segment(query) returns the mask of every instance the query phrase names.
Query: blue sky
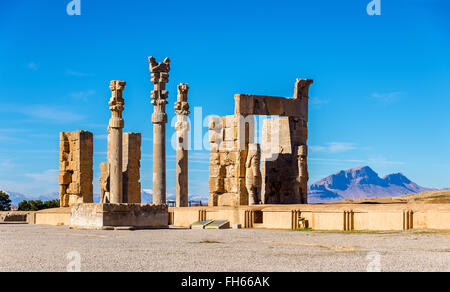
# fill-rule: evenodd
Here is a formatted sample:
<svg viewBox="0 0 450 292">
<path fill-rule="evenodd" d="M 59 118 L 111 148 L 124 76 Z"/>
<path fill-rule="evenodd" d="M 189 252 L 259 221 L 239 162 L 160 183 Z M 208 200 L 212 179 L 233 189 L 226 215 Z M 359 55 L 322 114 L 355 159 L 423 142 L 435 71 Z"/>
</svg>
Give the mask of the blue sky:
<svg viewBox="0 0 450 292">
<path fill-rule="evenodd" d="M 59 131 L 88 130 L 94 132 L 94 187 L 98 190 L 98 164 L 106 159 L 106 129 L 110 115 L 107 103 L 110 96 L 109 81 L 119 79 L 127 81 L 125 93 L 125 130 L 143 134 L 141 180 L 144 189 L 152 189 L 152 135 L 150 93 L 151 87 L 147 56 L 154 56 L 159 60 L 169 56 L 172 61 L 169 89 L 169 121 L 174 115 L 173 104 L 176 99 L 176 85 L 181 82 L 190 83 L 190 107 L 200 107 L 203 116 L 232 114 L 234 109 L 233 95 L 239 93 L 292 96 L 295 78 L 312 78 L 309 134 L 311 183 L 339 170 L 368 164 L 381 175 L 400 171 L 420 185 L 439 188 L 450 187 L 450 127 L 448 111 L 450 104 L 450 2 L 445 0 L 382 0 L 382 16 L 368 16 L 365 9 L 370 0 L 338 1 L 155 1 L 81 0 L 82 16 L 68 16 L 65 9 L 70 0 L 50 0 L 38 1 L 13 0 L 0 3 L 0 189 L 23 193 L 31 197 L 58 191 Z M 190 193 L 192 197 L 208 197 L 208 150 L 192 150 L 190 154 Z M 175 155 L 168 138 L 168 193 L 175 193 Z M 167 134 L 170 138 L 175 130 L 168 124 Z M 208 128 L 202 127 L 202 134 L 206 134 Z"/>
</svg>

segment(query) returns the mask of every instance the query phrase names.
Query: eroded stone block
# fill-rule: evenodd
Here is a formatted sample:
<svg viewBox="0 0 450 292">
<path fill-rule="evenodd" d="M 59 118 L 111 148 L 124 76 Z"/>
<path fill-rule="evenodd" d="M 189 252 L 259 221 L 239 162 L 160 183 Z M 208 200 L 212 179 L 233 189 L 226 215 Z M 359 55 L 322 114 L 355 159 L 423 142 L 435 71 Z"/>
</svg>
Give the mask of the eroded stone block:
<svg viewBox="0 0 450 292">
<path fill-rule="evenodd" d="M 60 201 L 61 207 L 67 207 L 77 203 L 89 203 L 93 202 L 92 182 L 93 150 L 93 134 L 87 131 L 78 131 L 74 132 L 64 132 L 60 133 L 60 173 L 59 177 L 60 193 Z"/>
<path fill-rule="evenodd" d="M 133 229 L 161 229 L 168 228 L 169 215 L 167 205 L 139 204 L 80 204 L 72 206 L 71 212 L 71 223 L 70 228 L 75 229 L 104 229 L 125 227 L 129 227 Z"/>
</svg>

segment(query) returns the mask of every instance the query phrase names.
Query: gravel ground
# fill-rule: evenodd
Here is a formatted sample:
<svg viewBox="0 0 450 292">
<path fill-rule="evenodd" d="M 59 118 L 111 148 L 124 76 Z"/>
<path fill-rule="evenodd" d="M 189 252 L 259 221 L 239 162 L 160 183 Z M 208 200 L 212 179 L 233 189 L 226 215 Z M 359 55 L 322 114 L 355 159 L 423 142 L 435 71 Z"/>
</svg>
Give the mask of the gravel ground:
<svg viewBox="0 0 450 292">
<path fill-rule="evenodd" d="M 81 258 L 80 271 L 163 271 L 204 272 L 217 271 L 221 272 L 296 271 L 365 271 L 371 269 L 386 271 L 450 271 L 450 233 L 446 232 L 349 233 L 261 230 L 193 230 L 179 229 L 136 231 L 84 231 L 70 230 L 66 227 L 55 227 L 31 225 L 0 225 L 0 271 L 66 271 L 68 264 L 77 258 L 66 258 L 78 253 Z"/>
</svg>

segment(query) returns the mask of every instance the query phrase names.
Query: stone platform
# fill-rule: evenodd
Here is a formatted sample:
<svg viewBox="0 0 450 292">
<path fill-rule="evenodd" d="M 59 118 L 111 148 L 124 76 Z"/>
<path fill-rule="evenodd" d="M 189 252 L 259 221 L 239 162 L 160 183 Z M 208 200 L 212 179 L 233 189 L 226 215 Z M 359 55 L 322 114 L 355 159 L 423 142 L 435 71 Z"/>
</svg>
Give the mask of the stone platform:
<svg viewBox="0 0 450 292">
<path fill-rule="evenodd" d="M 156 229 L 161 229 L 168 228 L 169 217 L 167 205 L 137 204 L 94 204 L 79 204 L 71 207 L 71 212 L 70 229 L 77 229 L 112 230 Z"/>
<path fill-rule="evenodd" d="M 211 220 L 228 220 L 231 225 L 241 224 L 242 228 L 261 229 L 282 229 L 289 230 L 310 228 L 314 230 L 357 231 L 391 231 L 414 230 L 450 230 L 450 204 L 356 204 L 314 204 L 304 205 L 298 204 L 296 205 L 264 205 L 229 207 L 199 207 L 179 208 L 173 207 L 169 208 L 170 224 L 176 227 L 189 228 L 193 222 Z"/>
</svg>

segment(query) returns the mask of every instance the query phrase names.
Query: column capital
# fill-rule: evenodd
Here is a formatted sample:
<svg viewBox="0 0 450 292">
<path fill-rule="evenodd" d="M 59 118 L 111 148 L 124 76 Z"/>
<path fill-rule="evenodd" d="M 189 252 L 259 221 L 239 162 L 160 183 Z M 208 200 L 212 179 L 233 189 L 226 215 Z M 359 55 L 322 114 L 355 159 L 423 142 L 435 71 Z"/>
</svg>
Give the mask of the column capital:
<svg viewBox="0 0 450 292">
<path fill-rule="evenodd" d="M 186 115 L 186 116 L 190 114 L 189 109 L 190 108 L 187 100 L 188 98 L 188 94 L 189 88 L 188 84 L 180 83 L 177 88 L 178 90 L 177 101 L 174 108 L 176 110 L 176 114 L 179 115 Z"/>
<path fill-rule="evenodd" d="M 170 69 L 170 62 L 171 62 L 169 58 L 165 58 L 163 62 L 159 64 L 153 56 L 149 57 L 150 71 L 152 73 L 169 73 Z"/>
<path fill-rule="evenodd" d="M 170 59 L 166 58 L 162 63 L 158 63 L 154 57 L 148 57 L 149 61 L 151 77 L 151 81 L 154 85 L 154 89 L 151 93 L 151 102 L 154 106 L 154 112 L 152 116 L 152 123 L 157 124 L 163 124 L 167 123 L 167 115 L 165 112 L 165 107 L 168 102 L 166 101 L 168 98 L 168 92 L 165 88 L 166 84 L 169 80 L 170 64 Z"/>
<path fill-rule="evenodd" d="M 119 80 L 114 80 L 110 82 L 110 88 L 112 92 L 112 95 L 109 102 L 111 113 L 111 118 L 109 124 L 109 128 L 124 128 L 124 122 L 122 118 L 122 112 L 124 111 L 124 107 L 123 91 L 125 87 L 126 82 Z"/>
</svg>

